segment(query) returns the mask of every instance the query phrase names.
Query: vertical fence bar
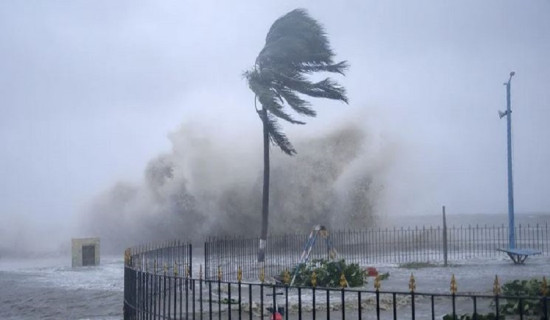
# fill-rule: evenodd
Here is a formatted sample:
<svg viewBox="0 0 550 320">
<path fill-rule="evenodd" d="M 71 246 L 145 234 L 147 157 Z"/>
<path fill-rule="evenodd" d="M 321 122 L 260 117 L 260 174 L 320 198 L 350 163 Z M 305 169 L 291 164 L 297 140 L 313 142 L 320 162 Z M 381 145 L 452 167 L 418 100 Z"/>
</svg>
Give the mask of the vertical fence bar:
<svg viewBox="0 0 550 320">
<path fill-rule="evenodd" d="M 413 290 L 411 293 L 411 319 L 414 320 L 415 320 L 415 294 Z"/>
<path fill-rule="evenodd" d="M 217 285 L 218 293 L 217 291 L 218 297 L 218 319 L 221 320 L 221 306 L 222 302 L 221 295 L 221 276 L 218 277 Z"/>
<path fill-rule="evenodd" d="M 248 284 L 249 301 L 249 320 L 252 320 L 252 285 L 250 284 Z"/>
<path fill-rule="evenodd" d="M 153 287 L 152 299 L 153 309 L 153 313 L 155 316 L 156 319 L 157 310 L 157 307 L 158 293 L 157 275 L 155 274 L 152 275 Z"/>
<path fill-rule="evenodd" d="M 361 291 L 358 291 L 358 320 L 362 320 L 362 310 L 361 299 L 362 301 L 361 296 Z M 379 320 L 379 315 L 377 319 Z"/>
<path fill-rule="evenodd" d="M 499 304 L 499 298 L 498 293 L 495 297 L 495 309 L 496 319 L 499 319 L 500 317 L 500 313 L 499 315 L 500 310 L 498 309 L 500 309 Z"/>
<path fill-rule="evenodd" d="M 228 288 L 227 293 L 228 291 L 228 320 L 230 320 L 232 319 L 232 315 L 231 313 L 232 307 L 231 290 L 231 283 L 228 282 L 227 284 Z"/>
<path fill-rule="evenodd" d="M 239 279 L 238 284 L 238 306 L 239 320 L 241 319 L 242 309 L 242 297 L 241 286 L 241 282 Z"/>
<path fill-rule="evenodd" d="M 444 265 L 447 266 L 448 264 L 448 252 L 447 233 L 447 228 L 446 215 L 446 211 L 445 206 L 442 207 L 443 219 L 443 251 Z"/>
<path fill-rule="evenodd" d="M 285 304 L 284 311 L 285 319 L 288 320 L 289 318 L 289 300 L 288 298 L 289 286 L 287 283 L 285 286 Z M 314 319 L 316 318 L 314 317 L 313 317 Z"/>
<path fill-rule="evenodd" d="M 376 289 L 376 316 L 377 320 L 380 320 L 380 293 L 378 289 Z"/>
<path fill-rule="evenodd" d="M 519 310 L 520 320 L 523 320 L 523 299 L 521 298 L 519 298 L 518 305 Z"/>
<path fill-rule="evenodd" d="M 393 319 L 396 320 L 397 320 L 397 307 L 396 294 L 394 291 L 392 294 L 392 299 L 393 315 Z"/>
<path fill-rule="evenodd" d="M 473 320 L 477 320 L 477 297 L 475 296 L 473 296 Z"/>
<path fill-rule="evenodd" d="M 456 297 L 455 293 L 452 293 L 452 298 L 451 296 L 452 302 L 452 313 L 453 319 L 456 319 Z"/>
<path fill-rule="evenodd" d="M 550 299 L 546 296 L 544 296 L 542 297 L 543 303 L 543 307 L 544 319 L 548 320 L 549 319 L 548 314 L 548 299 Z"/>
<path fill-rule="evenodd" d="M 204 309 L 203 306 L 203 281 L 201 272 L 199 270 L 199 308 L 200 320 L 204 319 L 203 318 Z"/>
<path fill-rule="evenodd" d="M 263 319 L 264 315 L 264 286 L 263 279 L 260 285 L 260 309 L 261 319 Z"/>
<path fill-rule="evenodd" d="M 435 306 L 434 295 L 431 295 L 431 316 L 432 320 L 435 320 Z M 455 320 L 454 318 L 453 320 Z"/>
<path fill-rule="evenodd" d="M 327 316 L 327 320 L 330 320 L 330 293 L 329 289 L 326 289 L 326 304 Z"/>
<path fill-rule="evenodd" d="M 312 318 L 315 319 L 316 319 L 316 290 L 315 286 L 312 286 Z"/>
<path fill-rule="evenodd" d="M 167 276 L 164 277 L 167 278 L 167 282 L 168 290 L 167 288 L 168 293 L 167 304 L 167 318 L 170 319 L 171 317 L 171 300 L 172 296 L 171 277 Z M 169 253 L 171 251 L 170 249 Z"/>
<path fill-rule="evenodd" d="M 208 294 L 209 298 L 208 302 L 209 308 L 209 320 L 211 320 L 213 318 L 212 315 L 213 314 L 212 309 L 212 284 L 211 280 L 208 280 Z"/>
<path fill-rule="evenodd" d="M 177 315 L 177 299 L 178 281 L 177 272 L 176 270 L 176 274 L 174 277 L 174 289 L 173 287 L 174 293 L 173 307 L 173 311 L 174 319 Z"/>
<path fill-rule="evenodd" d="M 341 305 L 342 319 L 345 319 L 345 290 L 343 287 L 341 290 Z"/>
<path fill-rule="evenodd" d="M 301 320 L 302 318 L 302 298 L 301 287 L 298 287 L 298 319 Z"/>
</svg>

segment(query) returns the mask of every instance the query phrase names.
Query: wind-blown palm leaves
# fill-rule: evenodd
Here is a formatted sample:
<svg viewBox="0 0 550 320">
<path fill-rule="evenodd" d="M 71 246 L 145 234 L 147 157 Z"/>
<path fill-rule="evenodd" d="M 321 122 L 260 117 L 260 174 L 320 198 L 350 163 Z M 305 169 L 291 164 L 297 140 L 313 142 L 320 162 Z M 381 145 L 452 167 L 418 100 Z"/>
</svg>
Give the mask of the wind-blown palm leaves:
<svg viewBox="0 0 550 320">
<path fill-rule="evenodd" d="M 329 78 L 316 82 L 311 81 L 308 76 L 317 72 L 327 72 L 344 74 L 348 66 L 345 61 L 337 63 L 332 62 L 334 55 L 322 26 L 302 9 L 297 9 L 288 13 L 274 22 L 267 35 L 265 45 L 257 57 L 254 68 L 250 71 L 244 72 L 251 90 L 255 93 L 255 102 L 260 102 L 261 108 L 255 107 L 263 124 L 264 146 L 264 172 L 262 210 L 262 224 L 258 257 L 259 263 L 264 261 L 267 236 L 269 193 L 269 141 L 271 141 L 288 155 L 294 155 L 296 151 L 276 121 L 280 119 L 296 124 L 305 124 L 295 119 L 284 110 L 286 105 L 299 114 L 312 117 L 316 116 L 316 112 L 310 106 L 309 102 L 301 98 L 302 95 L 320 98 L 325 98 L 347 102 L 345 89 Z"/>
<path fill-rule="evenodd" d="M 266 43 L 257 58 L 254 69 L 245 73 L 249 85 L 265 112 L 258 111 L 261 119 L 267 127 L 270 139 L 287 154 L 291 155 L 297 152 L 277 124 L 277 118 L 296 124 L 304 124 L 304 122 L 296 120 L 283 109 L 286 104 L 298 114 L 315 117 L 317 113 L 310 107 L 310 103 L 301 98 L 298 94 L 344 101 L 348 103 L 344 88 L 328 78 L 318 82 L 313 82 L 308 79 L 308 75 L 317 72 L 326 72 L 339 73 L 343 75 L 348 66 L 345 61 L 337 63 L 333 62 L 334 53 L 330 47 L 328 39 L 321 25 L 309 16 L 304 9 L 296 9 L 276 20 L 271 27 L 266 38 Z"/>
</svg>

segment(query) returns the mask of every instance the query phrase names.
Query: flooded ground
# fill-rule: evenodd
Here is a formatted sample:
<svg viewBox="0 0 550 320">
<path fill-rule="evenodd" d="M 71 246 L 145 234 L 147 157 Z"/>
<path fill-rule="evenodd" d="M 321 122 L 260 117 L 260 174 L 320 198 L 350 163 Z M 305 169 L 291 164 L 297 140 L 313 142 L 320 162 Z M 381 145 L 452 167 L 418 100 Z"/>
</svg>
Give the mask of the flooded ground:
<svg viewBox="0 0 550 320">
<path fill-rule="evenodd" d="M 123 277 L 124 269 L 122 256 L 101 256 L 101 266 L 72 269 L 71 264 L 71 257 L 67 255 L 50 258 L 28 259 L 12 259 L 4 257 L 0 259 L 0 319 L 12 320 L 27 319 L 122 319 L 123 293 Z M 455 275 L 459 293 L 476 293 L 491 294 L 495 277 L 498 275 L 501 284 L 511 280 L 550 277 L 550 256 L 532 256 L 522 265 L 514 265 L 503 252 L 495 258 L 485 259 L 472 259 L 450 262 L 449 266 L 435 265 L 423 265 L 419 268 L 407 268 L 393 264 L 373 264 L 380 272 L 389 272 L 390 278 L 383 281 L 381 290 L 407 292 L 411 273 L 415 276 L 417 292 L 436 293 L 449 293 L 451 276 Z M 547 223 L 549 218 L 548 214 L 518 217 L 518 223 Z M 193 268 L 195 276 L 204 260 L 199 250 L 194 250 Z M 451 217 L 450 222 L 474 223 L 479 220 L 473 216 Z M 406 305 L 400 306 L 400 319 L 407 319 L 410 307 Z M 301 301 L 306 304 L 311 304 L 312 296 L 305 289 Z M 443 314 L 449 307 L 449 301 L 439 301 L 440 311 L 435 311 Z M 439 222 L 439 217 L 429 217 L 429 219 L 416 219 L 417 223 Z M 289 303 L 296 305 L 298 298 L 296 292 L 289 292 Z M 418 305 L 418 312 L 429 312 L 428 304 Z M 366 305 L 366 313 L 364 318 L 370 318 L 372 314 L 372 305 Z M 471 305 L 470 301 L 462 301 L 458 307 L 468 309 Z M 341 315 L 341 311 L 331 311 L 331 318 L 338 319 Z M 364 289 L 373 290 L 373 281 L 369 280 Z M 353 302 L 354 297 L 349 295 L 349 301 Z M 326 309 L 317 315 L 326 314 Z M 297 307 L 291 307 L 294 313 Z M 499 219 L 492 217 L 493 222 Z"/>
<path fill-rule="evenodd" d="M 101 265 L 96 267 L 71 268 L 70 256 L 63 257 L 36 259 L 0 260 L 0 319 L 117 319 L 122 319 L 123 287 L 123 259 L 114 257 L 103 257 Z"/>
<path fill-rule="evenodd" d="M 122 319 L 123 291 L 123 259 L 118 257 L 102 257 L 101 265 L 97 267 L 87 267 L 74 269 L 70 267 L 70 256 L 57 258 L 25 260 L 2 260 L 0 264 L 0 319 Z M 515 265 L 504 255 L 498 259 L 465 261 L 448 266 L 426 266 L 416 269 L 404 268 L 397 265 L 376 265 L 380 272 L 390 272 L 390 278 L 383 281 L 381 290 L 407 292 L 411 273 L 415 276 L 417 292 L 449 293 L 451 275 L 455 275 L 459 293 L 468 293 L 473 292 L 491 294 L 495 275 L 498 275 L 501 283 L 511 280 L 550 277 L 550 256 L 537 256 L 529 258 L 524 265 Z M 311 305 L 312 295 L 305 289 L 301 299 L 305 306 Z M 290 305 L 295 305 L 298 300 L 297 292 L 289 292 Z M 403 304 L 399 309 L 405 319 L 410 308 Z M 341 315 L 341 311 L 331 311 L 331 318 L 338 319 Z M 450 301 L 438 301 L 442 309 L 448 308 Z M 429 307 L 418 305 L 418 312 L 429 311 Z M 372 280 L 364 287 L 369 290 L 374 289 Z M 194 261 L 195 269 L 200 265 L 200 256 Z M 463 302 L 459 307 L 470 308 L 470 303 Z M 352 294 L 349 298 L 350 304 L 356 298 Z M 365 313 L 369 308 L 372 315 L 372 308 L 366 306 Z M 323 297 L 319 296 L 317 302 L 322 301 Z M 295 314 L 297 307 L 291 307 Z M 337 293 L 332 299 L 336 302 Z M 304 312 L 309 308 L 305 307 Z"/>
</svg>

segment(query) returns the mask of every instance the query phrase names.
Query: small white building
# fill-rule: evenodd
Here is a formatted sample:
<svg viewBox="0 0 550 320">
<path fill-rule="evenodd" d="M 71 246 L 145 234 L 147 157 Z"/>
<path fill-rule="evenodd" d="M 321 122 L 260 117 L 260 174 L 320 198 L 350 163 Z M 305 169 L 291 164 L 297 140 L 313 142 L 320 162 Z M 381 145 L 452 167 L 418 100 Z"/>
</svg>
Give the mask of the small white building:
<svg viewBox="0 0 550 320">
<path fill-rule="evenodd" d="M 72 239 L 72 267 L 95 266 L 100 264 L 100 238 L 78 238 L 76 239 Z"/>
</svg>

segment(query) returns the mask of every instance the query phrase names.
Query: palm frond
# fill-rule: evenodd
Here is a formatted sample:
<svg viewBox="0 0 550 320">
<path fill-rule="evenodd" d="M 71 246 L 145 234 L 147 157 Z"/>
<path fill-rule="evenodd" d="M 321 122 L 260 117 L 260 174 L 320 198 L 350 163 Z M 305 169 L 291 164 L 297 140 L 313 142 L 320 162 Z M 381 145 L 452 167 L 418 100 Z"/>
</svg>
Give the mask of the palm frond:
<svg viewBox="0 0 550 320">
<path fill-rule="evenodd" d="M 291 156 L 297 153 L 293 146 L 290 142 L 287 137 L 282 131 L 279 126 L 275 118 L 270 115 L 270 114 L 266 112 L 258 111 L 258 114 L 263 123 L 266 125 L 269 136 L 271 141 L 277 146 L 285 153 Z"/>
<path fill-rule="evenodd" d="M 257 64 L 262 68 L 269 65 L 283 63 L 288 64 L 299 65 L 309 63 L 333 65 L 332 59 L 334 55 L 323 27 L 315 20 L 310 17 L 304 9 L 297 9 L 288 13 L 275 21 L 271 27 L 266 37 L 266 43 L 263 49 L 260 53 L 257 59 Z"/>
<path fill-rule="evenodd" d="M 298 121 L 294 119 L 288 114 L 284 110 L 283 104 L 279 103 L 281 97 L 275 89 L 267 86 L 263 83 L 261 75 L 256 71 L 250 71 L 247 75 L 249 86 L 254 93 L 255 93 L 258 100 L 264 108 L 268 110 L 272 114 L 277 117 L 287 121 L 294 124 L 305 124 L 304 122 Z"/>
<path fill-rule="evenodd" d="M 310 104 L 309 102 L 302 99 L 300 97 L 287 87 L 277 84 L 273 86 L 275 90 L 284 101 L 294 110 L 298 113 L 303 114 L 307 116 L 316 117 L 316 111 L 308 107 Z"/>
<path fill-rule="evenodd" d="M 330 78 L 327 78 L 319 82 L 310 85 L 306 84 L 302 88 L 298 87 L 294 90 L 313 97 L 317 97 L 326 98 L 334 100 L 340 100 L 348 103 L 346 92 L 344 87 L 340 86 Z"/>
<path fill-rule="evenodd" d="M 334 53 L 330 47 L 327 36 L 323 28 L 316 20 L 312 19 L 304 9 L 296 9 L 277 19 L 271 27 L 266 37 L 266 43 L 257 58 L 254 69 L 245 73 L 249 86 L 262 106 L 262 111 L 266 112 L 266 125 L 269 129 L 270 139 L 286 153 L 290 155 L 296 152 L 286 137 L 279 128 L 276 120 L 279 118 L 295 124 L 305 123 L 294 119 L 283 109 L 286 104 L 297 113 L 307 116 L 316 116 L 316 112 L 310 106 L 309 102 L 301 98 L 299 94 L 348 102 L 345 89 L 336 82 L 328 78 L 318 82 L 312 82 L 306 76 L 313 73 L 320 72 L 338 73 L 344 75 L 348 65 L 346 61 L 333 63 Z"/>
<path fill-rule="evenodd" d="M 303 94 L 314 97 L 325 98 L 342 101 L 348 103 L 348 101 L 345 88 L 341 86 L 330 78 L 327 78 L 321 81 L 314 83 L 308 80 L 302 74 L 296 74 L 291 77 L 280 73 L 278 74 L 274 74 L 274 77 L 278 86 L 282 86 L 291 91 L 296 91 Z"/>
<path fill-rule="evenodd" d="M 338 73 L 342 75 L 345 75 L 345 71 L 349 68 L 349 64 L 345 61 L 341 61 L 341 62 L 334 64 L 325 64 L 321 65 L 317 64 L 304 64 L 300 66 L 296 66 L 296 68 L 300 70 L 300 72 L 306 73 L 321 72 L 325 72 Z"/>
</svg>

